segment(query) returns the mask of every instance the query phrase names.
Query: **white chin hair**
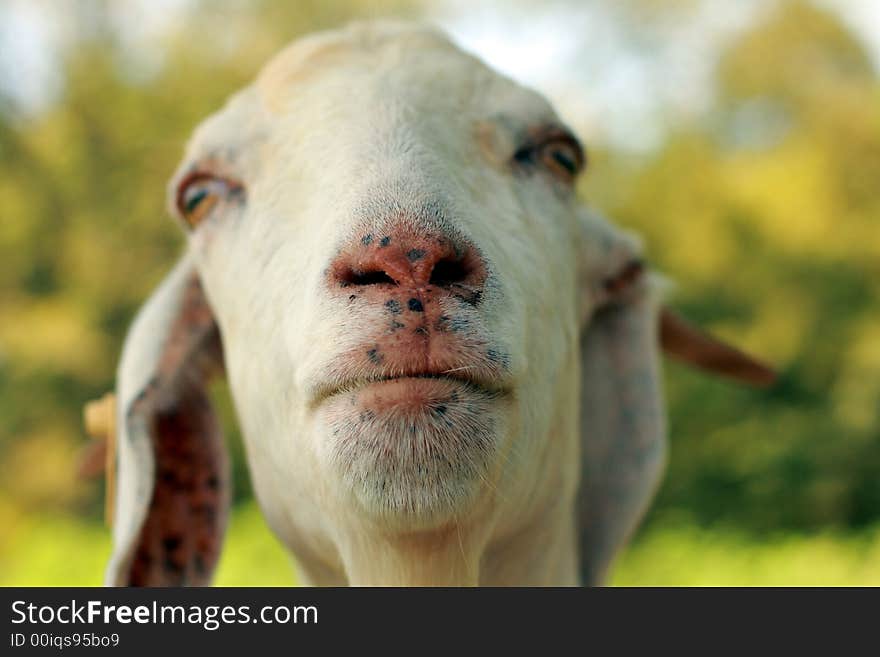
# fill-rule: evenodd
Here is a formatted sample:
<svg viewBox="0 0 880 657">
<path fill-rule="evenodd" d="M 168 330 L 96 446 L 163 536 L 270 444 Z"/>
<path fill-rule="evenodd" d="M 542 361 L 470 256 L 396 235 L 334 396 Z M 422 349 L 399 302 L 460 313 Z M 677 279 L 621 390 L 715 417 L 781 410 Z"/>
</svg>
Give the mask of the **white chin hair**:
<svg viewBox="0 0 880 657">
<path fill-rule="evenodd" d="M 354 392 L 342 394 L 328 401 L 321 414 L 326 434 L 321 440 L 328 448 L 326 453 L 332 467 L 339 475 L 346 488 L 369 515 L 414 529 L 443 523 L 459 515 L 487 484 L 490 470 L 498 455 L 502 432 L 499 396 L 467 385 L 455 385 L 445 394 L 422 405 L 391 407 L 378 412 L 364 408 Z"/>
</svg>

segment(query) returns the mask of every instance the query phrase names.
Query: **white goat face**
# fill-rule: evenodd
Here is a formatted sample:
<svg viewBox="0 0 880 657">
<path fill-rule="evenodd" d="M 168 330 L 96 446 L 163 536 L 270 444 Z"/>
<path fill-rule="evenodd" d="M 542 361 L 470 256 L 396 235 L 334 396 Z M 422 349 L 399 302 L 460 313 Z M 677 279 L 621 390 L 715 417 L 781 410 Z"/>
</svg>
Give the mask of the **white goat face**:
<svg viewBox="0 0 880 657">
<path fill-rule="evenodd" d="M 198 270 L 221 327 L 229 377 L 254 461 L 271 463 L 275 479 L 339 480 L 363 512 L 409 524 L 437 523 L 473 508 L 476 499 L 524 477 L 559 415 L 556 405 L 570 389 L 579 318 L 577 222 L 571 184 L 584 159 L 579 144 L 541 97 L 501 77 L 433 32 L 361 30 L 299 43 L 273 60 L 254 84 L 201 128 L 172 187 L 175 200 L 206 192 L 222 196 L 190 233 Z M 202 175 L 236 180 L 224 189 Z"/>
<path fill-rule="evenodd" d="M 440 564 L 443 543 L 463 559 L 461 582 L 575 583 L 578 577 L 574 545 L 580 545 L 582 580 L 596 582 L 649 501 L 663 465 L 664 432 L 657 371 L 656 305 L 648 291 L 637 242 L 577 205 L 572 186 L 585 161 L 581 146 L 543 98 L 492 71 L 435 32 L 406 25 L 378 23 L 305 38 L 272 60 L 254 82 L 199 128 L 170 187 L 171 207 L 188 228 L 189 253 L 140 313 L 128 336 L 119 373 L 119 496 L 109 583 L 205 583 L 219 554 L 228 492 L 224 452 L 201 382 L 213 362 L 223 359 L 241 424 L 257 497 L 276 533 L 327 582 L 362 581 L 366 536 L 431 536 L 428 563 Z M 529 575 L 484 555 L 512 553 L 503 537 L 527 535 L 517 546 L 519 562 L 532 565 Z M 697 358 L 717 357 L 717 345 L 702 343 Z M 436 582 L 437 577 L 411 574 L 399 581 Z M 724 351 L 728 370 L 744 363 Z"/>
</svg>

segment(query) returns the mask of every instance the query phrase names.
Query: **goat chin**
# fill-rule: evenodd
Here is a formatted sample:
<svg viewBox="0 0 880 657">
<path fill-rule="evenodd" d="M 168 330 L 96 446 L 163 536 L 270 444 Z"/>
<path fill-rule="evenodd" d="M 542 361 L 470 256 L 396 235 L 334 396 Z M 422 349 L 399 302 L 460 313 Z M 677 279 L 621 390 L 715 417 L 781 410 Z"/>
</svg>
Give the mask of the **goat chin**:
<svg viewBox="0 0 880 657">
<path fill-rule="evenodd" d="M 326 402 L 319 415 L 327 437 L 319 442 L 326 445 L 328 459 L 341 482 L 367 513 L 399 527 L 422 529 L 446 522 L 464 512 L 487 482 L 504 436 L 503 413 L 498 407 L 503 401 L 502 395 L 462 382 L 424 378 L 405 378 L 370 385 L 362 389 L 336 395 Z"/>
</svg>

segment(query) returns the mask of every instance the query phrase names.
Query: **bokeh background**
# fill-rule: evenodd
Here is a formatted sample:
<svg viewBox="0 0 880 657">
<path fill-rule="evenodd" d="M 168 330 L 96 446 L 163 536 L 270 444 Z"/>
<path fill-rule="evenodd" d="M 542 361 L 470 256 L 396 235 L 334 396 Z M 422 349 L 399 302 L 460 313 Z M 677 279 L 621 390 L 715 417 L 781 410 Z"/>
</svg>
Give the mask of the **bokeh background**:
<svg viewBox="0 0 880 657">
<path fill-rule="evenodd" d="M 297 35 L 371 16 L 412 17 L 434 22 L 499 69 L 546 94 L 589 146 L 592 166 L 579 191 L 591 204 L 645 236 L 651 260 L 677 282 L 670 302 L 706 327 L 780 365 L 782 381 L 770 391 L 755 391 L 712 380 L 669 363 L 666 370 L 671 446 L 669 474 L 645 523 L 612 572 L 615 584 L 880 584 L 880 61 L 880 3 L 873 0 L 573 0 L 515 1 L 300 0 L 296 2 L 167 0 L 3 0 L 0 17 L 0 585 L 98 584 L 109 549 L 109 533 L 102 523 L 103 482 L 76 479 L 77 458 L 88 441 L 81 428 L 81 406 L 111 388 L 122 337 L 132 316 L 181 251 L 182 234 L 164 214 L 164 185 L 193 126 L 252 76 L 271 54 Z M 294 583 L 295 571 L 255 509 L 226 390 L 221 383 L 214 392 L 225 415 L 235 459 L 236 502 L 218 584 Z"/>
</svg>

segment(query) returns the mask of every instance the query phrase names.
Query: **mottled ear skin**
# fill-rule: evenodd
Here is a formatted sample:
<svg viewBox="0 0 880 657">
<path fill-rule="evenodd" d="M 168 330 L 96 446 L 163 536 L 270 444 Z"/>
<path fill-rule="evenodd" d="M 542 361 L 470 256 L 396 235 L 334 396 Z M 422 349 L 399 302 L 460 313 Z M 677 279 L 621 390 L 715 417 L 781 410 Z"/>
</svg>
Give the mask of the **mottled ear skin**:
<svg viewBox="0 0 880 657">
<path fill-rule="evenodd" d="M 220 553 L 229 503 L 229 477 L 227 457 L 221 431 L 206 390 L 210 377 L 223 371 L 222 347 L 219 331 L 198 279 L 189 260 L 184 258 L 143 306 L 128 332 L 117 378 L 118 471 L 113 553 L 104 578 L 109 586 L 195 586 L 209 584 Z"/>
<path fill-rule="evenodd" d="M 658 300 L 647 285 L 634 296 L 598 309 L 581 335 L 581 466 L 582 478 L 577 501 L 581 579 L 583 585 L 600 585 L 604 583 L 611 562 L 638 525 L 656 491 L 664 470 L 666 457 L 666 421 L 662 398 L 657 330 Z"/>
</svg>

